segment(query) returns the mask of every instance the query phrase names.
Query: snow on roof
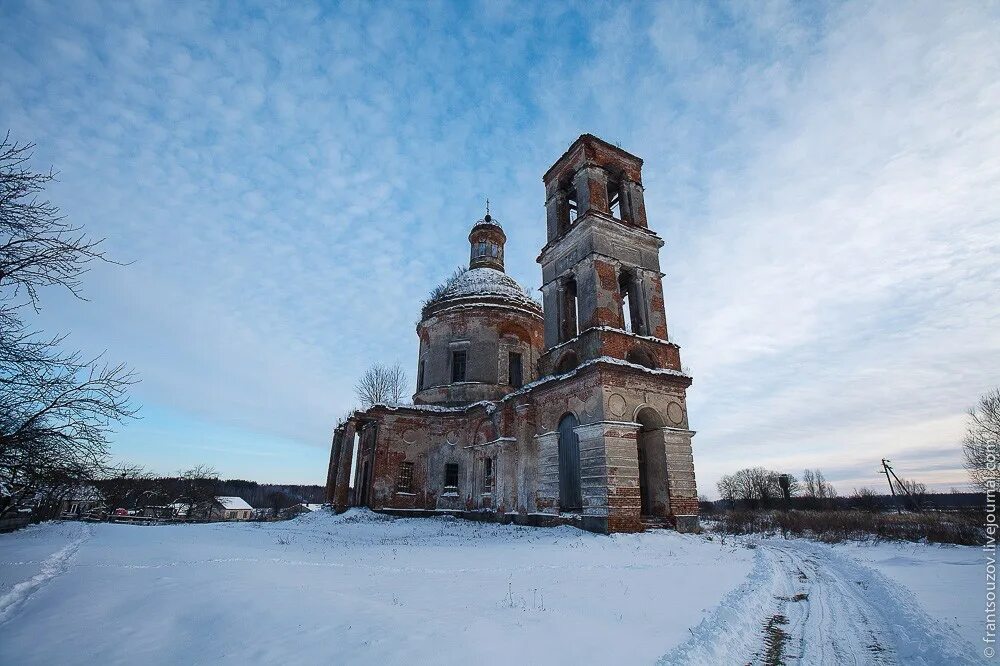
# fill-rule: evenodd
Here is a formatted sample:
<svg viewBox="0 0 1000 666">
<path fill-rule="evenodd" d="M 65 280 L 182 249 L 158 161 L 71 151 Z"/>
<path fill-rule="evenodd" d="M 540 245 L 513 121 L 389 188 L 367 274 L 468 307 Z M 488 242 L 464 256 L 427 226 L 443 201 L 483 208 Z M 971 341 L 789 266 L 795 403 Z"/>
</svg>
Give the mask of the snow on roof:
<svg viewBox="0 0 1000 666">
<path fill-rule="evenodd" d="M 215 499 L 223 508 L 228 510 L 245 509 L 253 509 L 246 501 L 239 497 L 234 497 L 220 496 L 215 498 Z"/>
<path fill-rule="evenodd" d="M 492 268 L 482 267 L 470 269 L 455 278 L 434 302 L 472 297 L 489 296 L 499 297 L 523 304 L 530 304 L 538 309 L 538 304 L 527 294 L 517 281 L 502 271 Z"/>
<path fill-rule="evenodd" d="M 395 404 L 375 403 L 369 409 L 377 407 L 392 411 L 405 410 L 444 413 L 463 413 L 479 407 L 484 407 L 489 411 L 494 410 L 504 402 L 528 393 L 539 386 L 571 377 L 586 368 L 600 363 L 622 366 L 651 375 L 665 375 L 690 378 L 688 374 L 683 371 L 666 368 L 653 369 L 624 360 L 606 356 L 601 356 L 583 363 L 563 374 L 546 375 L 506 395 L 495 401 L 483 400 L 464 405 L 454 406 L 446 406 L 430 404 Z"/>
</svg>

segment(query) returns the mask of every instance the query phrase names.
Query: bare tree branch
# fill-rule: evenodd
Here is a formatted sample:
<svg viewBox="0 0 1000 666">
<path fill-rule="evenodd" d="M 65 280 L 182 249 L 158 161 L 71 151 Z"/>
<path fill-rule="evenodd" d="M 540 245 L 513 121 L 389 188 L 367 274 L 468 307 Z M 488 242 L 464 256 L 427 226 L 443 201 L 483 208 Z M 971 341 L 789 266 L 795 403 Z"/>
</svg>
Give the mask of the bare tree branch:
<svg viewBox="0 0 1000 666">
<path fill-rule="evenodd" d="M 1000 486 L 1000 439 L 1000 386 L 982 396 L 976 406 L 970 409 L 966 434 L 963 440 L 963 450 L 966 468 L 974 484 L 985 490 L 991 488 L 995 490 Z"/>
<path fill-rule="evenodd" d="M 364 373 L 355 386 L 355 393 L 360 403 L 365 407 L 369 407 L 375 404 L 397 405 L 401 403 L 407 390 L 407 379 L 406 374 L 398 363 L 391 366 L 375 363 Z"/>
<path fill-rule="evenodd" d="M 129 398 L 129 389 L 138 381 L 134 373 L 122 364 L 108 364 L 102 357 L 86 358 L 79 352 L 63 351 L 64 336 L 45 337 L 25 325 L 20 313 L 29 303 L 37 312 L 41 287 L 62 286 L 80 298 L 80 278 L 93 260 L 107 261 L 97 242 L 86 237 L 79 228 L 67 223 L 54 205 L 38 197 L 55 174 L 32 172 L 28 166 L 33 145 L 12 142 L 8 133 L 0 142 L 0 482 L 18 496 L 50 492 L 104 476 L 112 425 L 138 415 Z M 0 507 L 0 513 L 16 508 L 16 501 Z"/>
</svg>

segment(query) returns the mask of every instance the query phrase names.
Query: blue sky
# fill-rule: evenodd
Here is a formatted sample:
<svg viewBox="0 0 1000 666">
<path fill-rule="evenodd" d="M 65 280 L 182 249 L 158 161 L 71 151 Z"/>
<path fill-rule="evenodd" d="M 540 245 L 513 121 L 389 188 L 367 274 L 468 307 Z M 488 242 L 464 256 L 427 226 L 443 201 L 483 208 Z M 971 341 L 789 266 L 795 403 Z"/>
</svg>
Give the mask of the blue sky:
<svg viewBox="0 0 1000 666">
<path fill-rule="evenodd" d="M 535 257 L 544 240 L 542 173 L 582 132 L 592 132 L 643 157 L 649 223 L 668 243 L 662 252 L 669 326 L 696 381 L 688 396 L 700 490 L 712 496 L 719 474 L 756 463 L 791 472 L 820 466 L 842 492 L 876 483 L 879 458 L 892 457 L 900 473 L 942 488 L 966 484 L 959 448 L 965 410 L 1000 381 L 1000 9 L 997 3 L 610 3 L 7 3 L 0 4 L 0 39 L 6 55 L 0 78 L 0 127 L 37 144 L 36 166 L 61 172 L 50 198 L 130 266 L 96 266 L 86 279 L 87 303 L 47 292 L 40 325 L 71 334 L 72 345 L 132 364 L 144 380 L 135 392 L 145 418 L 119 429 L 113 452 L 163 473 L 205 462 L 227 476 L 279 482 L 324 482 L 331 426 L 353 405 L 353 381 L 373 360 L 400 361 L 413 374 L 419 301 L 466 257 L 466 234 L 488 195 L 508 234 L 507 272 L 533 288 L 541 281 Z"/>
</svg>

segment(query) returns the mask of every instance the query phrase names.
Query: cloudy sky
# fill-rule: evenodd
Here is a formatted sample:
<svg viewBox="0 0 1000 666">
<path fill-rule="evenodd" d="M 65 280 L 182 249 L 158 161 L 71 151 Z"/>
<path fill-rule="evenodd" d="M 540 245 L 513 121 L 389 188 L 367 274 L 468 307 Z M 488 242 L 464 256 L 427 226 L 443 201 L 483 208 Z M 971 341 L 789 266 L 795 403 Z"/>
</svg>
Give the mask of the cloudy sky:
<svg viewBox="0 0 1000 666">
<path fill-rule="evenodd" d="M 670 331 L 696 381 L 688 394 L 700 490 L 711 496 L 720 473 L 755 464 L 796 472 L 819 466 L 841 491 L 876 483 L 879 458 L 892 457 L 899 472 L 943 489 L 966 484 L 959 447 L 966 408 L 1000 379 L 1000 4 L 992 2 L 649 4 L 474 3 L 166 3 L 11 2 L 0 3 L 0 127 L 37 144 L 36 166 L 60 171 L 49 197 L 129 266 L 97 266 L 86 279 L 87 303 L 46 292 L 40 325 L 69 334 L 74 346 L 132 364 L 143 379 L 135 394 L 144 416 L 115 435 L 114 454 L 164 473 L 200 463 L 212 464 L 226 477 L 323 484 L 332 425 L 353 403 L 353 380 L 373 360 L 415 364 L 418 301 L 466 257 L 466 234 L 488 196 L 508 235 L 507 270 L 524 285 L 540 286 L 536 255 L 544 240 L 542 172 L 583 132 L 592 132 L 642 157 L 650 224 L 667 242 L 662 254 Z"/>
</svg>

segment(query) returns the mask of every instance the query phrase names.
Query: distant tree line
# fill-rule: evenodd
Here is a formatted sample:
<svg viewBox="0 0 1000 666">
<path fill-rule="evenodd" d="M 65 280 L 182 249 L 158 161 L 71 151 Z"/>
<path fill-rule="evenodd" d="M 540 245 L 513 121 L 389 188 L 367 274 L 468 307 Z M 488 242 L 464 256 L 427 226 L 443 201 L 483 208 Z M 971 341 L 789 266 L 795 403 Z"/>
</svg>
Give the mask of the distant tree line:
<svg viewBox="0 0 1000 666">
<path fill-rule="evenodd" d="M 834 487 L 819 469 L 805 469 L 800 482 L 795 476 L 760 467 L 751 467 L 722 477 L 717 484 L 719 495 L 729 508 L 762 509 L 789 508 L 811 510 L 822 510 L 848 508 L 873 511 L 893 507 L 894 503 L 887 508 L 879 493 L 869 488 L 856 489 L 851 496 L 841 498 Z M 927 501 L 927 490 L 925 484 L 909 479 L 894 480 L 892 490 L 899 497 L 898 502 L 902 508 L 920 510 Z M 785 483 L 787 487 L 788 499 L 785 498 Z"/>
<path fill-rule="evenodd" d="M 146 472 L 137 466 L 120 466 L 94 484 L 105 498 L 109 511 L 116 509 L 138 510 L 153 506 L 164 506 L 176 502 L 191 506 L 192 510 L 201 509 L 218 496 L 240 497 L 253 507 L 271 509 L 275 516 L 280 510 L 302 503 L 322 503 L 324 499 L 324 487 L 317 485 L 280 484 L 269 484 L 239 479 L 220 479 L 213 468 L 206 466 L 198 466 L 169 477 L 159 476 Z"/>
</svg>

